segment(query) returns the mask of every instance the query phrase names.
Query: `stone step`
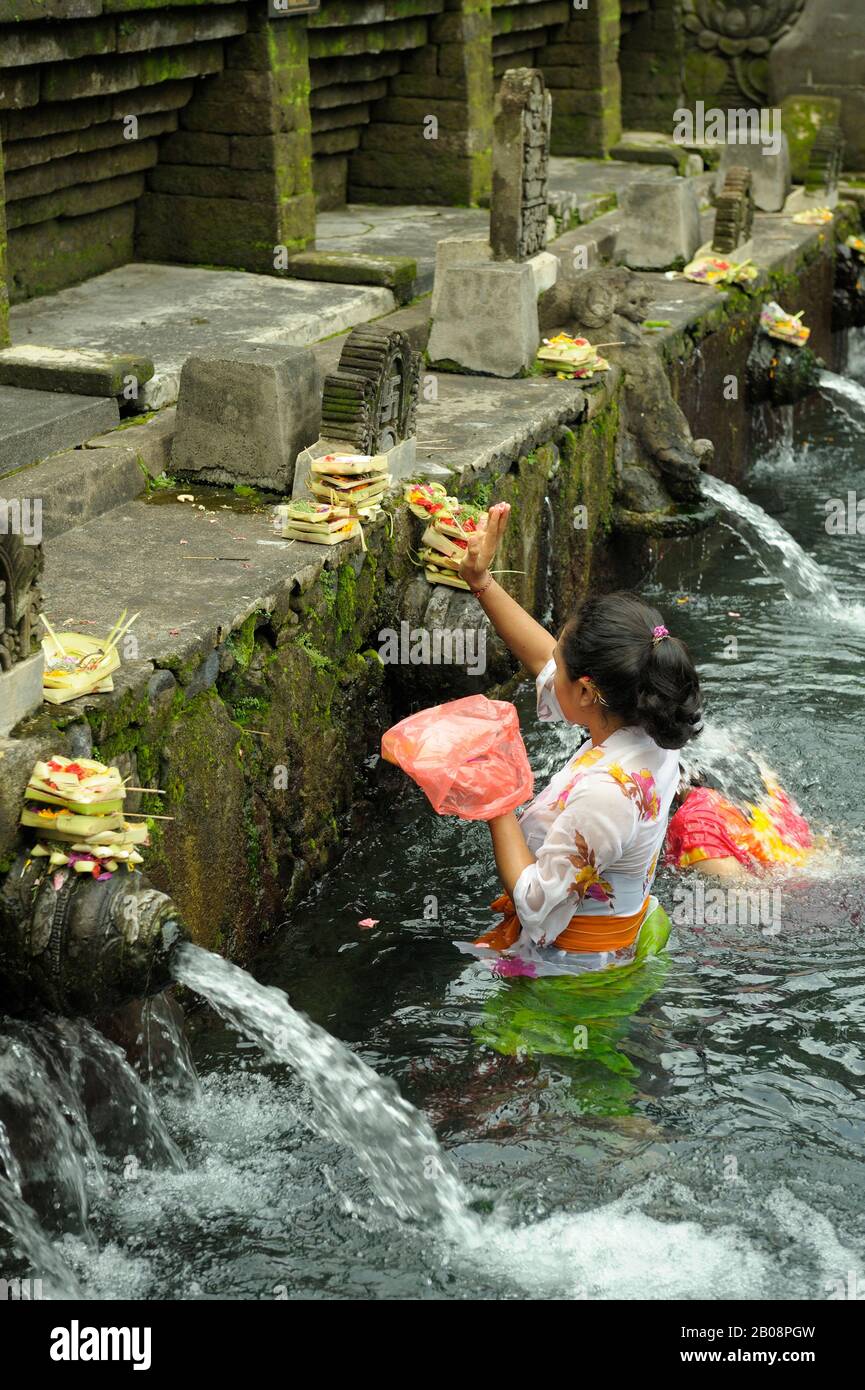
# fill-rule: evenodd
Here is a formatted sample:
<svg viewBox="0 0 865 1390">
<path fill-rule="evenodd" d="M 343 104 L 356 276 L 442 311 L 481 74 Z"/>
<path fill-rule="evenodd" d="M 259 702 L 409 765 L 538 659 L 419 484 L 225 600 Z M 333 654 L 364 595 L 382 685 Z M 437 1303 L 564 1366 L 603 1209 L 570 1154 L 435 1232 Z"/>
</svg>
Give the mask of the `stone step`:
<svg viewBox="0 0 865 1390">
<path fill-rule="evenodd" d="M 0 478 L 61 451 L 75 448 L 91 437 L 111 429 L 120 422 L 117 402 L 111 399 L 7 386 L 0 386 Z"/>
<path fill-rule="evenodd" d="M 79 448 L 66 451 L 44 461 L 19 470 L 2 481 L 3 505 L 6 512 L 17 503 L 24 533 L 37 540 L 50 540 L 140 496 L 146 488 L 148 478 L 133 447 Z"/>
<path fill-rule="evenodd" d="M 7 509 L 17 502 L 22 524 L 30 535 L 38 525 L 38 539 L 50 540 L 142 495 L 150 478 L 155 478 L 168 469 L 175 426 L 175 408 L 167 408 L 144 423 L 126 426 L 89 438 L 82 447 L 64 451 L 42 461 L 23 468 L 8 476 L 2 487 L 3 503 Z"/>
</svg>

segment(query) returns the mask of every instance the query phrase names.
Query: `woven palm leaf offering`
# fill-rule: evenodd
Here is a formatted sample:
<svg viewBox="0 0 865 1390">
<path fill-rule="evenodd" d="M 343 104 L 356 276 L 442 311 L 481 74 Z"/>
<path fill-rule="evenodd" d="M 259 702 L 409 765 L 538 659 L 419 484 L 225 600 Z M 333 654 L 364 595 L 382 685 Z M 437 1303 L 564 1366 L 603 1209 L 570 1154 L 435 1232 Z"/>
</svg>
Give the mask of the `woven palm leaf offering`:
<svg viewBox="0 0 865 1390">
<path fill-rule="evenodd" d="M 20 826 L 36 831 L 36 839 L 29 851 L 31 859 L 46 859 L 50 868 L 70 868 L 75 872 L 101 878 L 108 877 L 124 864 L 130 872 L 143 861 L 139 848 L 149 843 L 146 823 L 130 823 L 123 816 L 123 805 L 127 790 L 118 769 L 90 759 L 70 759 L 57 755 L 46 761 L 37 761 L 24 794 L 25 802 L 20 818 Z"/>
<path fill-rule="evenodd" d="M 585 378 L 609 369 L 609 363 L 587 339 L 561 333 L 550 339 L 544 339 L 536 355 L 536 363 L 543 371 L 550 372 L 563 379 Z"/>
<path fill-rule="evenodd" d="M 387 472 L 387 455 L 328 454 L 312 463 L 308 481 L 309 488 L 315 497 L 334 505 L 347 504 L 368 509 L 373 505 L 378 509 L 381 499 L 391 485 L 393 477 Z"/>
<path fill-rule="evenodd" d="M 795 346 L 803 346 L 807 343 L 811 330 L 801 322 L 803 310 L 794 315 L 789 314 L 773 300 L 763 306 L 760 316 L 760 327 L 768 336 Z"/>
<path fill-rule="evenodd" d="M 335 545 L 358 534 L 361 528 L 358 517 L 349 506 L 334 506 L 327 503 L 313 502 L 303 499 L 296 500 L 276 507 L 277 521 L 283 538 L 324 545 Z"/>
<path fill-rule="evenodd" d="M 721 284 L 747 284 L 758 276 L 757 267 L 749 260 L 741 262 L 734 262 L 722 257 L 707 255 L 695 257 L 681 272 L 683 277 L 694 282 L 714 285 Z"/>
<path fill-rule="evenodd" d="M 792 222 L 802 225 L 824 225 L 833 221 L 834 214 L 830 208 L 822 206 L 805 209 L 793 215 Z"/>
<path fill-rule="evenodd" d="M 108 692 L 114 689 L 112 675 L 120 666 L 119 644 L 137 618 L 137 614 L 127 621 L 125 610 L 107 636 L 101 639 L 73 631 L 56 632 L 42 614 L 40 618 L 48 631 L 42 641 L 45 663 L 43 678 L 43 699 L 51 704 L 62 704 L 87 694 Z"/>
<path fill-rule="evenodd" d="M 422 536 L 419 556 L 428 582 L 468 590 L 469 586 L 458 574 L 459 567 L 468 547 L 468 537 L 478 531 L 481 518 L 487 514 L 480 508 L 447 495 L 445 488 L 440 484 L 409 483 L 404 490 L 404 496 L 410 510 L 427 524 Z"/>
<path fill-rule="evenodd" d="M 324 545 L 334 545 L 358 535 L 365 550 L 362 522 L 374 520 L 381 512 L 381 503 L 393 480 L 388 470 L 387 455 L 347 454 L 331 453 L 314 460 L 305 481 L 312 499 L 298 497 L 276 507 L 276 525 L 285 539 Z"/>
</svg>

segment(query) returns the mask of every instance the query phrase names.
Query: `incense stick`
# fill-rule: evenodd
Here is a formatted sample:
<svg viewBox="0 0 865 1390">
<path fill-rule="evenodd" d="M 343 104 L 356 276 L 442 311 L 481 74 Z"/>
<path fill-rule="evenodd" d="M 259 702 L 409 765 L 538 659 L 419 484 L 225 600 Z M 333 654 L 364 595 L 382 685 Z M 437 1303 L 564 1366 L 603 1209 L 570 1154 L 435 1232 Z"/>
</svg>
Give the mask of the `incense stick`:
<svg viewBox="0 0 865 1390">
<path fill-rule="evenodd" d="M 64 657 L 68 655 L 46 616 L 40 612 L 38 616 L 46 628 L 58 652 Z"/>
</svg>

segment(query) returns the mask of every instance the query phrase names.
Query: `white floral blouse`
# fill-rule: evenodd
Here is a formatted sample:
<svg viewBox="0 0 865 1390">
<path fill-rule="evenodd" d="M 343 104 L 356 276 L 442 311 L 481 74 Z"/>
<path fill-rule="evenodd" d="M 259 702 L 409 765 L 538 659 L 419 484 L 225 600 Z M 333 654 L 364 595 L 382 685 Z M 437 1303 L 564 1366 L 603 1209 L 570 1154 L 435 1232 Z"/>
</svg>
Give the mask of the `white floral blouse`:
<svg viewBox="0 0 865 1390">
<path fill-rule="evenodd" d="M 521 814 L 520 823 L 528 846 L 537 859 L 520 873 L 512 895 L 522 932 L 509 954 L 536 961 L 567 958 L 568 969 L 597 969 L 633 958 L 637 944 L 615 952 L 572 953 L 554 949 L 554 942 L 575 915 L 610 916 L 611 921 L 637 913 L 648 898 L 664 843 L 670 810 L 679 782 L 679 754 L 660 748 L 644 731 L 632 726 L 615 731 L 600 745 L 585 743 Z M 565 719 L 554 691 L 555 660 L 551 659 L 536 678 L 538 717 L 543 721 Z M 477 946 L 470 953 L 483 958 L 492 953 Z"/>
</svg>

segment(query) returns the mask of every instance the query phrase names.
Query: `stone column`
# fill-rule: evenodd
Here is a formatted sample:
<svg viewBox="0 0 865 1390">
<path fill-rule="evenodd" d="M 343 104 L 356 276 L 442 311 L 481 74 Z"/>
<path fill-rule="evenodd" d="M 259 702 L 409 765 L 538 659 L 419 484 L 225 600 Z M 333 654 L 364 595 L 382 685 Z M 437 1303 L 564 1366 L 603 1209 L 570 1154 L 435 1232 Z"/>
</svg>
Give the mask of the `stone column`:
<svg viewBox="0 0 865 1390">
<path fill-rule="evenodd" d="M 430 19 L 428 44 L 405 57 L 402 73 L 390 79 L 388 96 L 373 106 L 370 124 L 365 129 L 360 149 L 352 156 L 349 168 L 349 195 L 354 201 L 474 204 L 490 192 L 493 100 L 491 0 L 445 0 L 445 12 Z"/>
<path fill-rule="evenodd" d="M 632 16 L 629 28 L 620 35 L 620 68 L 622 75 L 622 119 L 625 129 L 659 131 L 670 135 L 674 122 L 674 113 L 683 105 L 684 37 L 679 0 L 656 0 L 651 10 Z"/>
<path fill-rule="evenodd" d="M 621 135 L 621 86 L 618 60 L 620 25 L 620 0 L 589 0 L 586 8 L 574 10 L 570 21 L 553 32 L 551 43 L 537 52 L 536 63 L 542 70 L 553 99 L 551 151 L 553 155 L 606 156 Z"/>
<path fill-rule="evenodd" d="M 4 170 L 2 145 L 0 140 L 0 348 L 7 346 L 10 342 L 8 318 L 9 301 L 7 279 L 7 236 L 6 231 Z"/>
<path fill-rule="evenodd" d="M 252 0 L 249 33 L 227 44 L 225 71 L 199 81 L 193 98 L 181 114 L 181 129 L 162 142 L 159 165 L 149 174 L 149 191 L 141 200 L 137 233 L 137 253 L 144 258 L 223 264 L 261 272 L 286 269 L 280 247 L 290 254 L 314 243 L 315 229 L 306 18 L 269 18 L 264 0 Z"/>
</svg>

